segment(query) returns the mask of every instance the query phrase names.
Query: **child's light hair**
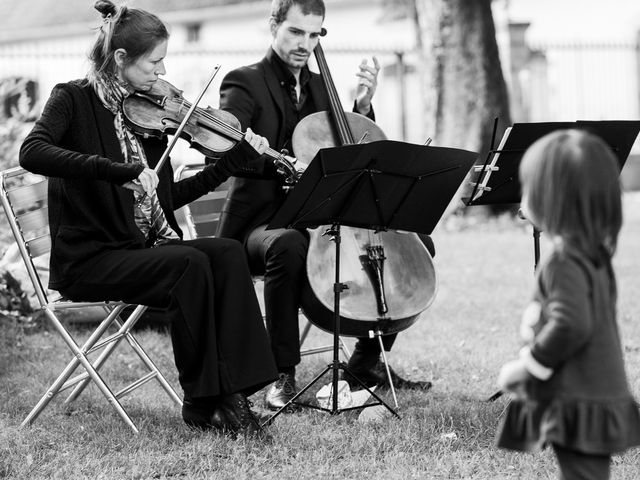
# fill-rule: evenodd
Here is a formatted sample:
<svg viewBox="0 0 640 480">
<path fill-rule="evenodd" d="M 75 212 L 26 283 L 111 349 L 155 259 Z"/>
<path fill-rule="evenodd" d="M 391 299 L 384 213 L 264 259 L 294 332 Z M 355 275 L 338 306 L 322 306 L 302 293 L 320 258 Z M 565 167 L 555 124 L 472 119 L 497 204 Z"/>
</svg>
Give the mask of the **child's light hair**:
<svg viewBox="0 0 640 480">
<path fill-rule="evenodd" d="M 609 146 L 597 136 L 580 130 L 560 130 L 549 134 L 536 141 L 525 153 L 520 166 L 519 175 L 526 206 L 537 226 L 551 235 L 561 237 L 564 243 L 574 246 L 598 262 L 603 253 L 611 257 L 615 251 L 618 236 L 622 223 L 621 192 L 619 178 L 620 168 L 617 160 Z"/>
</svg>

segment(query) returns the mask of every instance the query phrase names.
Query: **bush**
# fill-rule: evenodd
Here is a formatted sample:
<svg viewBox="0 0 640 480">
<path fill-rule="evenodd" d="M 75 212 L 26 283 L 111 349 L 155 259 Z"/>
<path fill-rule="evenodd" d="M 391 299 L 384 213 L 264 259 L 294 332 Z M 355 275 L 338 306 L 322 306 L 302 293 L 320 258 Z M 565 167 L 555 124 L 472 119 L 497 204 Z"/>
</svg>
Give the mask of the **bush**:
<svg viewBox="0 0 640 480">
<path fill-rule="evenodd" d="M 0 80 L 0 171 L 18 165 L 18 152 L 24 138 L 31 129 L 35 115 L 35 109 L 33 95 L 33 82 L 23 79 L 12 78 Z M 24 321 L 32 311 L 28 301 L 18 281 L 8 271 L 0 272 L 0 316 L 11 317 Z M 9 246 L 14 242 L 3 211 L 0 215 L 0 256 L 4 254 Z"/>
<path fill-rule="evenodd" d="M 0 79 L 0 171 L 17 165 L 19 148 L 23 140 L 31 128 L 36 114 L 35 102 L 33 98 L 32 87 L 33 82 L 18 78 Z"/>
</svg>

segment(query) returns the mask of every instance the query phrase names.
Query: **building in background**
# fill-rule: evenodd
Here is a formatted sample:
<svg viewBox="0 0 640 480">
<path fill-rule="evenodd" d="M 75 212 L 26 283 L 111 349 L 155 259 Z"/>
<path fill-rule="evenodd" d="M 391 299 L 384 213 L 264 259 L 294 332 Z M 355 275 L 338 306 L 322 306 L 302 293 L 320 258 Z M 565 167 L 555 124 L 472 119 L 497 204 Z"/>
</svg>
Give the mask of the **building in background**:
<svg viewBox="0 0 640 480">
<path fill-rule="evenodd" d="M 628 0 L 561 0 L 494 0 L 494 4 L 502 3 L 504 7 L 495 11 L 505 13 L 510 34 L 507 76 L 511 97 L 512 121 L 527 122 L 577 120 L 640 120 L 640 2 Z M 622 173 L 623 186 L 628 190 L 640 190 L 640 139 L 637 139 Z"/>
<path fill-rule="evenodd" d="M 516 122 L 576 120 L 640 119 L 640 3 L 627 0 L 494 0 L 494 15 L 503 71 L 510 92 L 512 116 Z M 431 134 L 423 129 L 416 33 L 412 20 L 389 9 L 390 2 L 381 0 L 326 0 L 327 14 L 325 25 L 329 33 L 322 41 L 336 87 L 344 105 L 351 106 L 358 62 L 375 54 L 383 65 L 375 101 L 378 122 L 389 138 L 421 143 Z M 187 99 L 195 98 L 218 63 L 222 69 L 203 99 L 203 104 L 217 107 L 219 82 L 228 70 L 260 60 L 271 41 L 267 21 L 271 0 L 129 0 L 128 4 L 155 12 L 170 26 L 171 38 L 166 64 L 168 73 L 165 78 L 183 91 Z M 0 0 L 0 84 L 21 79 L 29 83 L 37 109 L 56 83 L 84 76 L 87 69 L 86 54 L 100 20 L 91 0 Z M 189 160 L 199 156 L 182 145 L 173 158 Z M 640 140 L 633 149 L 634 157 L 640 156 Z"/>
</svg>

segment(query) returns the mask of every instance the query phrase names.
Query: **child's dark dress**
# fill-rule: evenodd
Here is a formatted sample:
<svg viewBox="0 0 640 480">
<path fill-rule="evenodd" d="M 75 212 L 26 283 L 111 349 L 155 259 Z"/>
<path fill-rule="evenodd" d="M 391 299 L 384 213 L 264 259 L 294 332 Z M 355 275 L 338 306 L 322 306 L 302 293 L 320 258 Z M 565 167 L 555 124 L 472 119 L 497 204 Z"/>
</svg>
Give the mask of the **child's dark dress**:
<svg viewBox="0 0 640 480">
<path fill-rule="evenodd" d="M 533 358 L 540 364 L 554 370 L 546 382 L 535 378 L 526 385 L 524 397 L 511 400 L 497 435 L 497 446 L 522 451 L 534 451 L 550 443 L 588 454 L 612 454 L 640 444 L 640 411 L 630 392 L 625 374 L 622 348 L 616 321 L 616 288 L 614 275 L 608 259 L 599 266 L 585 256 L 565 249 L 554 251 L 538 269 L 533 302 L 525 312 L 521 332 Z"/>
</svg>

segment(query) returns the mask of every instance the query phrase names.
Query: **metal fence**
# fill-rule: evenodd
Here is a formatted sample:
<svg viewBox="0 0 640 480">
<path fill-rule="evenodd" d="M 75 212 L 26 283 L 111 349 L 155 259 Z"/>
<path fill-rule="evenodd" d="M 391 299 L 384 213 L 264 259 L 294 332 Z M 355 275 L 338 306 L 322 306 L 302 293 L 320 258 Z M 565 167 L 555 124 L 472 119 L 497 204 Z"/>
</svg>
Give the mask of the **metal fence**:
<svg viewBox="0 0 640 480">
<path fill-rule="evenodd" d="M 522 117 L 513 116 L 515 121 L 612 120 L 640 120 L 640 34 L 635 42 L 567 43 L 540 43 L 528 46 L 530 54 L 527 62 L 514 75 L 510 86 L 520 103 L 511 109 Z M 621 175 L 622 187 L 628 191 L 640 191 L 640 138 L 636 140 Z"/>
<path fill-rule="evenodd" d="M 530 113 L 530 121 L 554 119 L 589 119 L 593 120 L 608 119 L 640 119 L 640 91 L 639 86 L 640 48 L 637 42 L 627 43 L 594 43 L 536 44 L 530 46 L 531 60 L 527 68 L 521 71 L 519 80 L 530 93 L 524 96 L 529 105 L 527 109 Z"/>
<path fill-rule="evenodd" d="M 515 67 L 512 63 L 508 78 L 514 121 L 540 121 L 622 119 L 640 119 L 640 42 L 622 43 L 580 43 L 528 45 L 526 60 Z M 418 71 L 419 56 L 413 51 L 386 51 L 343 48 L 339 50 L 327 50 L 327 57 L 338 90 L 346 109 L 353 98 L 357 65 L 361 59 L 375 54 L 380 58 L 383 68 L 375 101 L 378 121 L 389 137 L 414 142 L 421 142 L 432 133 L 424 131 L 422 95 Z M 40 87 L 39 97 L 46 98 L 52 86 L 57 82 L 83 76 L 87 68 L 84 49 L 88 43 L 85 38 L 75 38 L 59 43 L 23 45 L 12 49 L 0 48 L 0 76 L 23 76 L 35 80 Z M 232 68 L 259 60 L 267 49 L 238 50 L 192 49 L 173 50 L 167 59 L 168 79 L 184 90 L 187 97 L 195 95 L 210 73 L 214 64 L 221 63 L 222 70 L 204 101 L 213 106 L 217 106 L 217 88 L 224 73 Z M 640 145 L 636 144 L 634 152 L 640 151 Z"/>
</svg>

